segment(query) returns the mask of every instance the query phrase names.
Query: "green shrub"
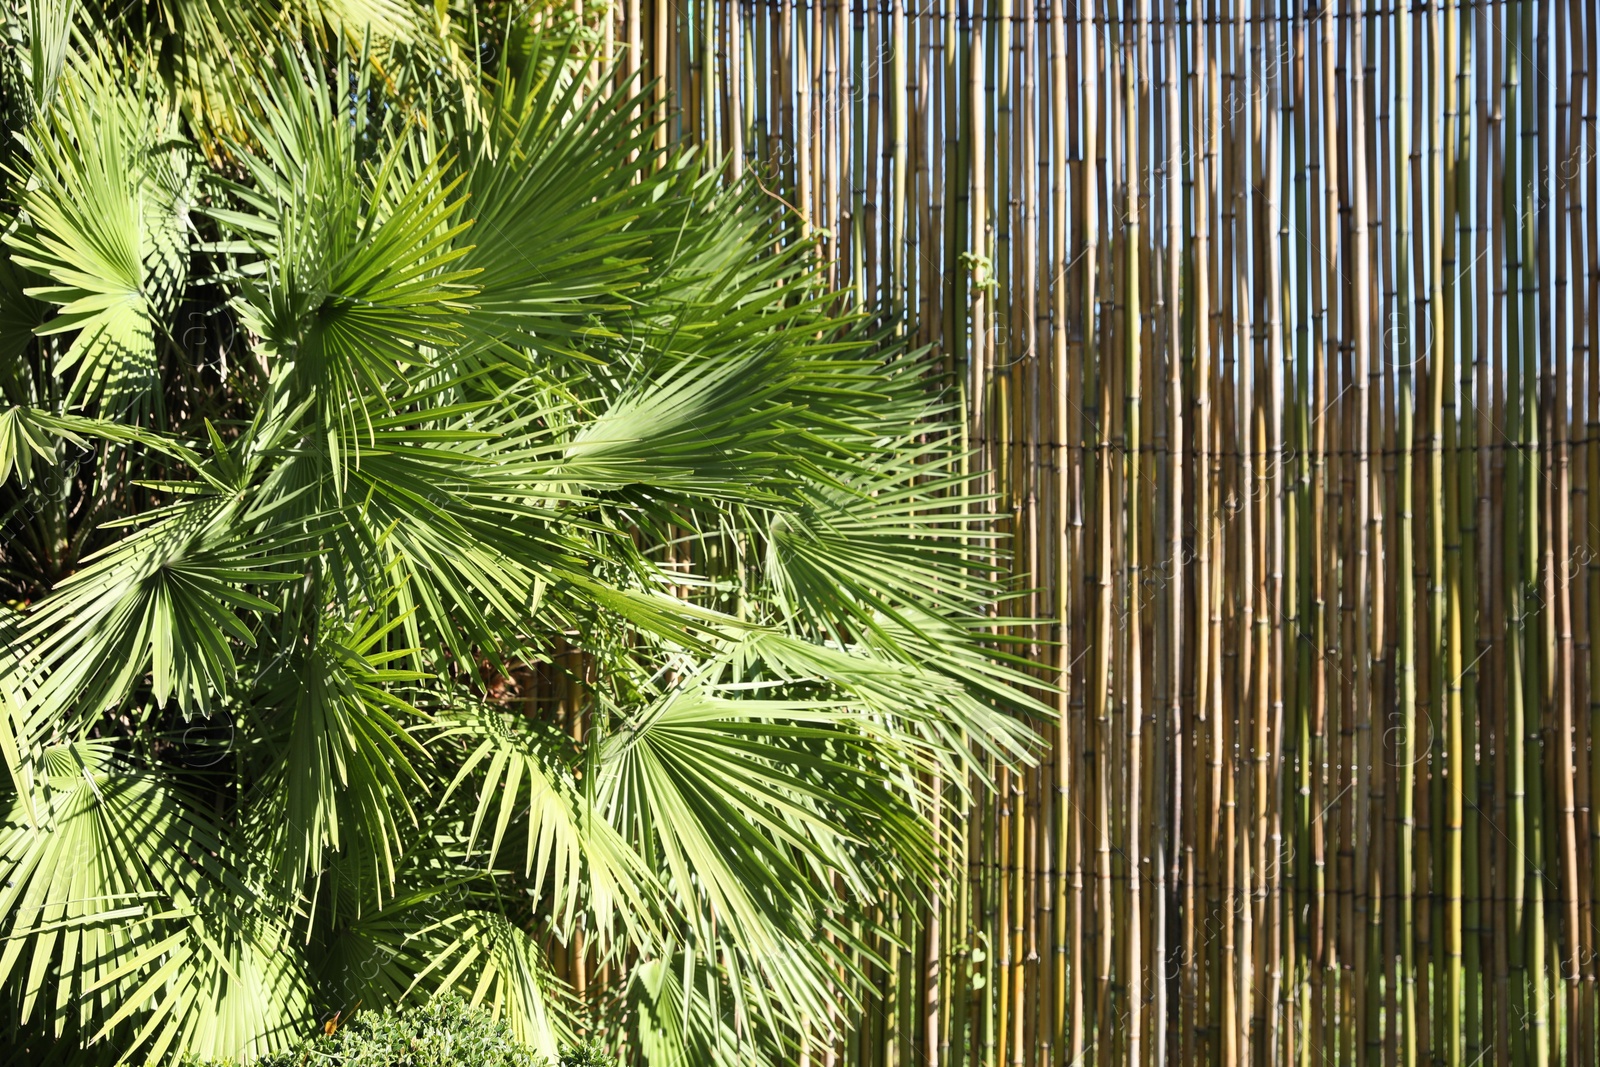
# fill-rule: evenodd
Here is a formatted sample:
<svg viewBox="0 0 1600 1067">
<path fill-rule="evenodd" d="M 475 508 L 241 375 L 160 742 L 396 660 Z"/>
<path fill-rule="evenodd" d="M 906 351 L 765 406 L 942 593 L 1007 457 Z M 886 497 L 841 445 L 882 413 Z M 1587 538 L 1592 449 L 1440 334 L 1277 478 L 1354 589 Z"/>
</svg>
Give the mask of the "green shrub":
<svg viewBox="0 0 1600 1067">
<path fill-rule="evenodd" d="M 253 1067 L 553 1067 L 516 1040 L 509 1029 L 483 1009 L 472 1007 L 454 997 L 437 999 L 426 1004 L 358 1013 L 331 1035 L 316 1035 L 293 1049 L 260 1059 Z M 588 1044 L 564 1051 L 556 1067 L 615 1067 L 615 1063 L 598 1045 Z"/>
<path fill-rule="evenodd" d="M 616 1067 L 616 1062 L 598 1044 L 588 1043 L 584 1045 L 570 1048 L 563 1052 L 559 1061 L 559 1067 Z"/>
</svg>

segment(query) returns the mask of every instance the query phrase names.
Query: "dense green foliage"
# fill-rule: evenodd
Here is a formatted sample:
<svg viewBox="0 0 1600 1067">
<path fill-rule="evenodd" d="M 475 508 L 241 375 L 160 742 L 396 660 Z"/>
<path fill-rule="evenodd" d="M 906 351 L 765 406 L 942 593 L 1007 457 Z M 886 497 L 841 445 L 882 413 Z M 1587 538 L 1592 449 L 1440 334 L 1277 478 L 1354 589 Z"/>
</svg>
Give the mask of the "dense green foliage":
<svg viewBox="0 0 1600 1067">
<path fill-rule="evenodd" d="M 11 1056 L 97 1061 L 259 1057 L 296 1046 L 328 1013 L 457 993 L 491 1010 L 535 1056 L 554 1056 L 579 1021 L 655 1064 L 777 1062 L 850 1020 L 839 977 L 871 935 L 874 904 L 917 895 L 952 860 L 929 828 L 936 805 L 957 805 L 973 759 L 1025 757 L 1027 698 L 990 632 L 992 543 L 970 532 L 980 511 L 920 361 L 835 311 L 806 247 L 779 248 L 775 205 L 754 186 L 722 190 L 691 160 L 658 152 L 629 87 L 608 94 L 570 76 L 571 37 L 540 39 L 522 8 L 469 13 L 395 2 L 270 10 L 194 3 L 76 6 L 39 2 L 5 11 L 6 144 L 0 214 L 0 541 L 1 631 L 0 1017 Z M 576 999 L 550 961 L 578 940 L 610 982 Z"/>
<path fill-rule="evenodd" d="M 610 1067 L 609 1063 L 581 1049 L 561 1055 L 559 1062 L 537 1057 L 518 1042 L 503 1023 L 497 1022 L 485 1009 L 469 1007 L 456 997 L 445 997 L 420 1005 L 411 1005 L 379 1012 L 360 1012 L 329 1034 L 318 1035 L 297 1046 L 259 1059 L 252 1067 L 494 1067 Z"/>
</svg>

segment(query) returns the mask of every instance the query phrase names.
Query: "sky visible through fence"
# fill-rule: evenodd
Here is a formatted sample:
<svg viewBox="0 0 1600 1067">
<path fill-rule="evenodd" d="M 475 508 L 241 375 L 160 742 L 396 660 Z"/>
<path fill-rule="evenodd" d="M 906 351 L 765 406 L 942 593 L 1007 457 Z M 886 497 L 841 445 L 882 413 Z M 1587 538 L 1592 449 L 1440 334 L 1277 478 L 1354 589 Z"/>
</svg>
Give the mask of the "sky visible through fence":
<svg viewBox="0 0 1600 1067">
<path fill-rule="evenodd" d="M 847 297 L 933 349 L 959 394 L 1010 539 L 1016 620 L 1058 711 L 1040 767 L 1010 774 L 947 837 L 970 857 L 967 878 L 914 915 L 882 917 L 901 933 L 865 971 L 881 999 L 834 1056 L 838 1065 L 1593 1063 L 1599 1053 L 1600 647 L 1590 639 L 1600 592 L 1600 287 L 1596 82 L 1600 16 L 1591 0 L 1411 3 L 783 2 L 623 0 L 602 21 L 602 52 L 656 85 L 663 135 L 698 144 L 728 179 L 751 173 L 792 213 L 792 240 L 817 240 Z"/>
</svg>

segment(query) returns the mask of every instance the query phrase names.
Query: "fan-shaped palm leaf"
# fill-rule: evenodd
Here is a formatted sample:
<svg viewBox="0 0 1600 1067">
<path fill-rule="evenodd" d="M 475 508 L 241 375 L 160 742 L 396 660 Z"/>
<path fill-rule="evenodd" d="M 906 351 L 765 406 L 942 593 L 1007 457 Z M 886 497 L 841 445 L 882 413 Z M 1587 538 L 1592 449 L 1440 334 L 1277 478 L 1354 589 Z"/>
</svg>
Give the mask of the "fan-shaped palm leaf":
<svg viewBox="0 0 1600 1067">
<path fill-rule="evenodd" d="M 175 147 L 175 115 L 155 101 L 136 75 L 130 88 L 117 87 L 109 71 L 98 64 L 75 68 L 61 83 L 54 106 L 39 117 L 26 142 L 32 164 L 19 179 L 25 183 L 20 202 L 25 224 L 8 236 L 16 263 L 47 277 L 53 284 L 31 286 L 26 293 L 58 306 L 57 314 L 35 329 L 38 334 L 74 334 L 56 365 L 56 373 L 70 377 L 69 403 L 137 414 L 153 399 L 157 373 L 156 337 L 183 290 L 188 264 L 188 209 L 194 193 L 185 154 Z"/>
</svg>

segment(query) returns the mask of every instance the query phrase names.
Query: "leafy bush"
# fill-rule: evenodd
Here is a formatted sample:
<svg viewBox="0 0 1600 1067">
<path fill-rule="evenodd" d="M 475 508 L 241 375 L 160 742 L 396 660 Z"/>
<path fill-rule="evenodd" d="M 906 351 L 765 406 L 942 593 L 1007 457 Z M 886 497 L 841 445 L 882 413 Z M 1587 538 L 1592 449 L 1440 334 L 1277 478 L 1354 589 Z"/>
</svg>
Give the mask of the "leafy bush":
<svg viewBox="0 0 1600 1067">
<path fill-rule="evenodd" d="M 549 1063 L 516 1040 L 509 1028 L 484 1009 L 471 1007 L 457 997 L 443 997 L 424 1004 L 357 1014 L 332 1034 L 314 1036 L 295 1048 L 260 1059 L 253 1067 L 550 1067 Z M 614 1067 L 614 1061 L 597 1045 L 591 1043 L 569 1049 L 561 1055 L 558 1067 Z"/>
<path fill-rule="evenodd" d="M 615 1061 L 597 1043 L 587 1043 L 581 1046 L 572 1047 L 562 1053 L 558 1067 L 615 1067 Z"/>
</svg>

